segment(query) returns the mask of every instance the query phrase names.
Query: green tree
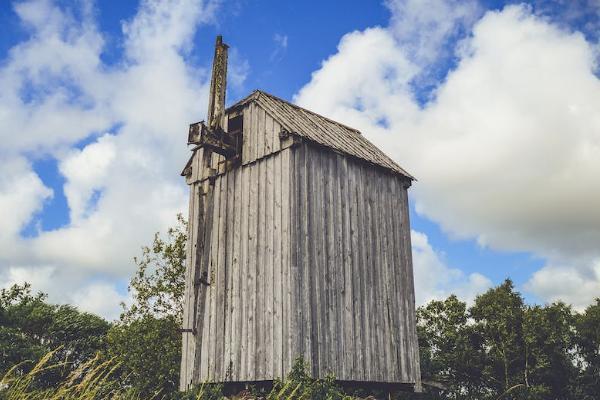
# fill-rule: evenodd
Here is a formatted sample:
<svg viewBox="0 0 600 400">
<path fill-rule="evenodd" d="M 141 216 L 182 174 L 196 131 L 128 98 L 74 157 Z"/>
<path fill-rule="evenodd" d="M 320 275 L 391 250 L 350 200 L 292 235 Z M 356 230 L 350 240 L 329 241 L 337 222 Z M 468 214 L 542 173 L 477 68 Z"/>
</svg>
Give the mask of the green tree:
<svg viewBox="0 0 600 400">
<path fill-rule="evenodd" d="M 524 352 L 523 379 L 527 392 L 527 398 L 533 400 L 570 399 L 574 398 L 573 387 L 578 372 L 575 365 L 576 337 L 576 332 L 574 328 L 575 318 L 571 307 L 559 302 L 542 307 L 537 305 L 526 308 L 523 321 L 523 334 Z"/>
<path fill-rule="evenodd" d="M 423 380 L 429 387 L 431 392 L 435 386 L 443 387 L 438 394 L 441 398 L 456 399 L 477 399 L 482 390 L 481 379 L 482 362 L 481 357 L 481 339 L 474 333 L 473 326 L 468 323 L 468 315 L 466 304 L 458 299 L 454 294 L 443 301 L 434 300 L 417 310 L 418 330 L 422 374 Z"/>
<path fill-rule="evenodd" d="M 590 305 L 583 313 L 578 316 L 576 321 L 577 333 L 577 344 L 579 357 L 577 361 L 580 369 L 580 373 L 577 383 L 577 392 L 581 400 L 597 400 L 600 392 L 600 298 L 597 298 L 594 304 Z"/>
<path fill-rule="evenodd" d="M 470 310 L 470 316 L 475 323 L 474 328 L 482 341 L 486 362 L 483 366 L 482 375 L 486 385 L 496 395 L 503 395 L 507 398 L 515 398 L 513 393 L 519 393 L 525 385 L 523 370 L 525 363 L 525 344 L 523 338 L 523 322 L 525 311 L 524 301 L 519 293 L 515 292 L 512 281 L 507 279 L 504 283 L 478 296 Z"/>
<path fill-rule="evenodd" d="M 108 352 L 111 357 L 115 357 L 122 363 L 121 378 L 123 387 L 133 387 L 141 394 L 142 398 L 150 398 L 156 394 L 169 395 L 177 391 L 180 364 L 181 342 L 181 335 L 178 329 L 180 325 L 173 316 L 158 318 L 147 314 L 125 324 L 119 324 L 112 328 L 108 335 Z"/>
<path fill-rule="evenodd" d="M 169 316 L 181 321 L 183 313 L 183 300 L 185 285 L 185 268 L 187 233 L 187 223 L 180 213 L 177 217 L 178 224 L 168 230 L 166 240 L 157 232 L 151 245 L 142 247 L 142 256 L 133 259 L 138 268 L 130 282 L 129 289 L 133 296 L 133 302 L 124 312 L 121 319 L 127 321 L 150 315 L 161 317 Z"/>
<path fill-rule="evenodd" d="M 133 302 L 129 307 L 125 307 L 120 320 L 111 330 L 108 336 L 109 354 L 117 358 L 121 364 L 124 385 L 135 389 L 147 397 L 157 393 L 170 396 L 177 390 L 181 355 L 181 334 L 178 330 L 181 326 L 183 307 L 183 298 L 185 283 L 185 267 L 187 232 L 187 224 L 180 214 L 177 225 L 169 230 L 165 238 L 156 232 L 152 245 L 142 247 L 142 255 L 134 260 L 138 268 L 130 282 L 129 289 L 132 294 Z"/>
<path fill-rule="evenodd" d="M 40 383 L 51 386 L 97 352 L 105 350 L 106 346 L 105 338 L 111 324 L 95 315 L 79 311 L 72 306 L 47 304 L 45 295 L 40 293 L 33 295 L 29 284 L 13 286 L 0 292 L 0 375 L 12 366 L 21 363 L 20 369 L 25 372 L 44 355 L 54 349 L 54 360 L 67 361 L 63 368 L 57 368 L 41 376 Z"/>
</svg>

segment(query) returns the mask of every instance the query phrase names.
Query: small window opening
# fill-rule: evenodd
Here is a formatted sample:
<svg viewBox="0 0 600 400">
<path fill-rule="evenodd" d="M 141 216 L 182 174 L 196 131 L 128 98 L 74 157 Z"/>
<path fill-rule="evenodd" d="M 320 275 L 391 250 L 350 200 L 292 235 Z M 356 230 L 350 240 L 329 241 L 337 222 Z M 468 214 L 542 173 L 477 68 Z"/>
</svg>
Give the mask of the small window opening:
<svg viewBox="0 0 600 400">
<path fill-rule="evenodd" d="M 228 134 L 234 137 L 236 141 L 237 153 L 241 161 L 242 146 L 243 140 L 243 113 L 240 113 L 239 115 L 229 118 L 228 123 Z"/>
</svg>

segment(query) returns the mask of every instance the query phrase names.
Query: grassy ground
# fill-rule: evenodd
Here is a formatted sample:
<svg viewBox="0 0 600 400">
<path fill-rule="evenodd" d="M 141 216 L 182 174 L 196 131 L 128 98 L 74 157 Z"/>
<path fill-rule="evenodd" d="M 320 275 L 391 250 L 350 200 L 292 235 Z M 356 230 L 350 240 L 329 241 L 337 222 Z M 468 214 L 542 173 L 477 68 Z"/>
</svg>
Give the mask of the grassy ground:
<svg viewBox="0 0 600 400">
<path fill-rule="evenodd" d="M 65 363 L 51 364 L 54 352 L 46 354 L 28 373 L 21 373 L 21 364 L 13 367 L 0 379 L 0 400 L 88 400 L 97 399 L 120 400 L 142 400 L 139 394 L 133 390 L 122 385 L 119 378 L 119 364 L 113 359 L 106 360 L 98 355 L 79 366 L 56 387 L 44 387 L 43 382 L 43 375 L 51 371 L 64 367 Z M 237 398 L 275 400 L 283 399 L 290 400 L 311 399 L 351 400 L 357 398 L 344 394 L 336 384 L 333 377 L 322 380 L 310 379 L 302 362 L 298 361 L 289 376 L 284 381 L 276 381 L 270 391 L 249 390 L 240 394 Z M 213 384 L 204 384 L 187 393 L 156 393 L 149 399 L 190 400 L 216 400 L 225 398 L 222 393 L 222 386 Z"/>
</svg>

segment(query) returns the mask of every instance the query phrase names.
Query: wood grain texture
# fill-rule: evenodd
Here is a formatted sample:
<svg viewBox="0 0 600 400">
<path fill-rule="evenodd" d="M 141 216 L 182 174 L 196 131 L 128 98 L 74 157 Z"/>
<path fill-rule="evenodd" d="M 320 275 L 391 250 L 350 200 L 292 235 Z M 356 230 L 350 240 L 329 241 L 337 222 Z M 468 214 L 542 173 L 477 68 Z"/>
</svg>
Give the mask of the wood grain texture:
<svg viewBox="0 0 600 400">
<path fill-rule="evenodd" d="M 414 294 L 406 177 L 309 142 L 295 144 L 279 137 L 283 124 L 262 108 L 250 103 L 244 110 L 244 137 L 241 164 L 227 166 L 216 156 L 204 157 L 200 148 L 194 155 L 190 178 L 189 227 L 183 328 L 196 330 L 183 333 L 181 373 L 181 388 L 208 380 L 241 382 L 269 380 L 287 375 L 297 356 L 305 359 L 313 376 L 322 378 L 331 372 L 342 381 L 408 383 L 420 385 L 419 359 L 416 332 Z M 204 165 L 216 167 L 216 175 L 211 179 L 196 170 Z M 193 284 L 205 271 L 211 286 Z M 306 124 L 319 122 L 309 115 L 295 123 Z"/>
</svg>

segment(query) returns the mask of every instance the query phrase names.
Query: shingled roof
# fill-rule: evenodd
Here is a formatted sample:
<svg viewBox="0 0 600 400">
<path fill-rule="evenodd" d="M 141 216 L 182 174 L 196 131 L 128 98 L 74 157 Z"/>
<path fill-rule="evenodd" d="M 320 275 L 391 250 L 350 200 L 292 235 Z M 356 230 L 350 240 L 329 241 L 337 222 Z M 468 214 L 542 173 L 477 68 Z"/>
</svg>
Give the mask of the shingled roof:
<svg viewBox="0 0 600 400">
<path fill-rule="evenodd" d="M 250 102 L 255 102 L 274 118 L 287 130 L 292 133 L 316 143 L 382 167 L 412 179 L 416 179 L 407 172 L 362 135 L 359 131 L 303 108 L 260 90 L 256 90 L 247 97 L 233 105 L 229 109 L 237 108 Z"/>
</svg>

